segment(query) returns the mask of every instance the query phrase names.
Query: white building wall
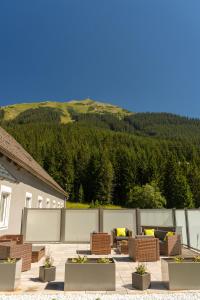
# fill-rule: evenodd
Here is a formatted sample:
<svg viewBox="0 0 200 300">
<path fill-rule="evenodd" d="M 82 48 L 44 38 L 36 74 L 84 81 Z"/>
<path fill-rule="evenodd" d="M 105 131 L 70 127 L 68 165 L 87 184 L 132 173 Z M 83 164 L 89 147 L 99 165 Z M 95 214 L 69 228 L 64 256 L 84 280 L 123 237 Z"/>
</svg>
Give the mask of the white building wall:
<svg viewBox="0 0 200 300">
<path fill-rule="evenodd" d="M 34 176 L 25 170 L 16 166 L 14 163 L 9 161 L 4 157 L 0 157 L 0 162 L 7 170 L 10 174 L 16 178 L 16 182 L 10 181 L 6 179 L 2 180 L 0 178 L 0 187 L 7 187 L 11 189 L 11 194 L 9 198 L 10 203 L 9 216 L 8 228 L 0 229 L 0 235 L 7 234 L 19 234 L 21 230 L 21 225 L 22 213 L 23 209 L 26 205 L 26 196 L 31 197 L 32 195 L 31 206 L 29 201 L 29 207 L 36 208 L 40 207 L 45 208 L 49 208 L 58 207 L 59 205 L 64 206 L 64 195 L 56 191 L 52 188 L 39 179 Z"/>
</svg>

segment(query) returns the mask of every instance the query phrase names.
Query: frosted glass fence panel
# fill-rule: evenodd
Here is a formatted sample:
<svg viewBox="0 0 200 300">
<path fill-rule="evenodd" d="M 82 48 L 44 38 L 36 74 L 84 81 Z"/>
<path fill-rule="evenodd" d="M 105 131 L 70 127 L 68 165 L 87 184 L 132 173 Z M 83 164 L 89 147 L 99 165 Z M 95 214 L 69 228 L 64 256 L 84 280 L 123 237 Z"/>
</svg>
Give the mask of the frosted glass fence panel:
<svg viewBox="0 0 200 300">
<path fill-rule="evenodd" d="M 23 225 L 23 232 L 25 239 L 25 241 L 30 242 L 58 242 L 60 241 L 60 237 L 61 215 L 61 210 L 59 209 L 26 209 L 25 212 L 25 216 L 24 214 L 25 221 Z"/>
<path fill-rule="evenodd" d="M 141 225 L 143 226 L 147 225 L 145 226 L 173 226 L 173 214 L 172 210 L 168 209 L 141 209 L 140 211 L 141 221 Z"/>
<path fill-rule="evenodd" d="M 133 231 L 133 235 L 136 234 L 136 210 L 132 209 L 117 210 L 113 210 L 109 209 L 110 210 L 103 210 L 103 216 L 102 223 L 103 232 L 105 232 L 110 233 L 114 228 L 125 227 Z"/>
<path fill-rule="evenodd" d="M 90 233 L 94 231 L 98 232 L 99 230 L 99 213 L 98 209 L 87 209 L 75 210 L 71 209 L 73 210 L 65 210 L 64 231 L 64 242 L 89 242 L 90 240 Z"/>
<path fill-rule="evenodd" d="M 188 210 L 188 222 L 189 232 L 190 242 L 190 246 L 196 249 L 200 249 L 200 210 Z"/>
<path fill-rule="evenodd" d="M 185 245 L 187 245 L 187 237 L 186 224 L 185 211 L 183 210 L 177 210 L 175 211 L 176 221 L 176 226 L 181 227 L 182 229 L 182 243 Z"/>
</svg>

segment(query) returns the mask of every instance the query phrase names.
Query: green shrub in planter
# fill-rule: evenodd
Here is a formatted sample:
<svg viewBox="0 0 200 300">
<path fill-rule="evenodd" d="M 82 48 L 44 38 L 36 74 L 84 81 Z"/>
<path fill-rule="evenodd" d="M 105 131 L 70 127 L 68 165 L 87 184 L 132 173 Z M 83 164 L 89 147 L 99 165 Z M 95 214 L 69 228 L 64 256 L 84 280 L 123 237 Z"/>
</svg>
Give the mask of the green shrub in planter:
<svg viewBox="0 0 200 300">
<path fill-rule="evenodd" d="M 132 286 L 137 289 L 142 290 L 148 289 L 150 287 L 150 283 L 151 279 L 150 273 L 148 273 L 146 268 L 144 264 L 139 264 L 134 273 L 132 273 Z"/>
<path fill-rule="evenodd" d="M 39 279 L 44 282 L 47 282 L 54 281 L 56 276 L 56 268 L 57 267 L 53 266 L 53 258 L 50 256 L 46 256 L 44 263 L 44 265 L 40 267 L 39 272 Z"/>
</svg>

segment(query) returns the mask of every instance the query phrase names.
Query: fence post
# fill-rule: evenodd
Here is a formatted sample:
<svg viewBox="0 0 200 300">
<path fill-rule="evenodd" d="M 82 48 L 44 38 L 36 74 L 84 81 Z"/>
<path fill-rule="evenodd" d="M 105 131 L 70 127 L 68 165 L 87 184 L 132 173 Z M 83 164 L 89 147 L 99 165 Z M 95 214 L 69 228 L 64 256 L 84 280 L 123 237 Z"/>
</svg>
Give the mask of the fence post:
<svg viewBox="0 0 200 300">
<path fill-rule="evenodd" d="M 183 209 L 185 210 L 185 219 L 186 229 L 187 241 L 187 245 L 190 249 L 191 244 L 190 246 L 190 241 L 189 226 L 188 211 L 188 209 L 187 208 Z"/>
<path fill-rule="evenodd" d="M 26 236 L 27 226 L 27 222 L 28 208 L 24 207 L 23 211 L 22 212 L 21 230 L 21 233 L 24 237 L 24 241 L 26 241 Z"/>
<path fill-rule="evenodd" d="M 60 230 L 60 242 L 64 243 L 65 241 L 65 210 L 66 210 L 65 208 L 61 208 L 61 214 L 60 218 L 61 216 L 60 225 L 61 223 Z"/>
<path fill-rule="evenodd" d="M 99 232 L 103 232 L 103 211 L 104 209 L 103 208 L 99 208 L 98 212 L 99 214 Z"/>
<path fill-rule="evenodd" d="M 140 210 L 138 207 L 136 210 L 136 231 L 137 235 L 140 235 L 141 233 L 141 217 Z"/>
<path fill-rule="evenodd" d="M 173 227 L 176 227 L 177 226 L 176 217 L 176 208 L 173 208 L 172 211 Z"/>
</svg>

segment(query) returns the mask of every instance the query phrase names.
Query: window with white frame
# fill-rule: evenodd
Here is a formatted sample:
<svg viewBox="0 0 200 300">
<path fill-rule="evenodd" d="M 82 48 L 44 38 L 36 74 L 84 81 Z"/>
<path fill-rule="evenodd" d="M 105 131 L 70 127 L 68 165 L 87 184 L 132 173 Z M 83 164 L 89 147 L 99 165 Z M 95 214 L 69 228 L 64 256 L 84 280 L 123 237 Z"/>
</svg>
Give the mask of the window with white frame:
<svg viewBox="0 0 200 300">
<path fill-rule="evenodd" d="M 46 208 L 50 208 L 51 206 L 50 199 L 48 197 L 46 200 Z"/>
<path fill-rule="evenodd" d="M 0 229 L 4 229 L 8 228 L 9 216 L 10 205 L 11 195 L 11 191 L 12 191 L 10 187 L 4 186 L 2 184 L 1 188 L 0 201 Z"/>
<path fill-rule="evenodd" d="M 25 201 L 25 207 L 27 208 L 31 208 L 32 206 L 32 194 L 27 192 L 26 194 Z"/>
<path fill-rule="evenodd" d="M 39 196 L 38 197 L 38 208 L 42 208 L 43 206 L 43 197 Z"/>
</svg>

